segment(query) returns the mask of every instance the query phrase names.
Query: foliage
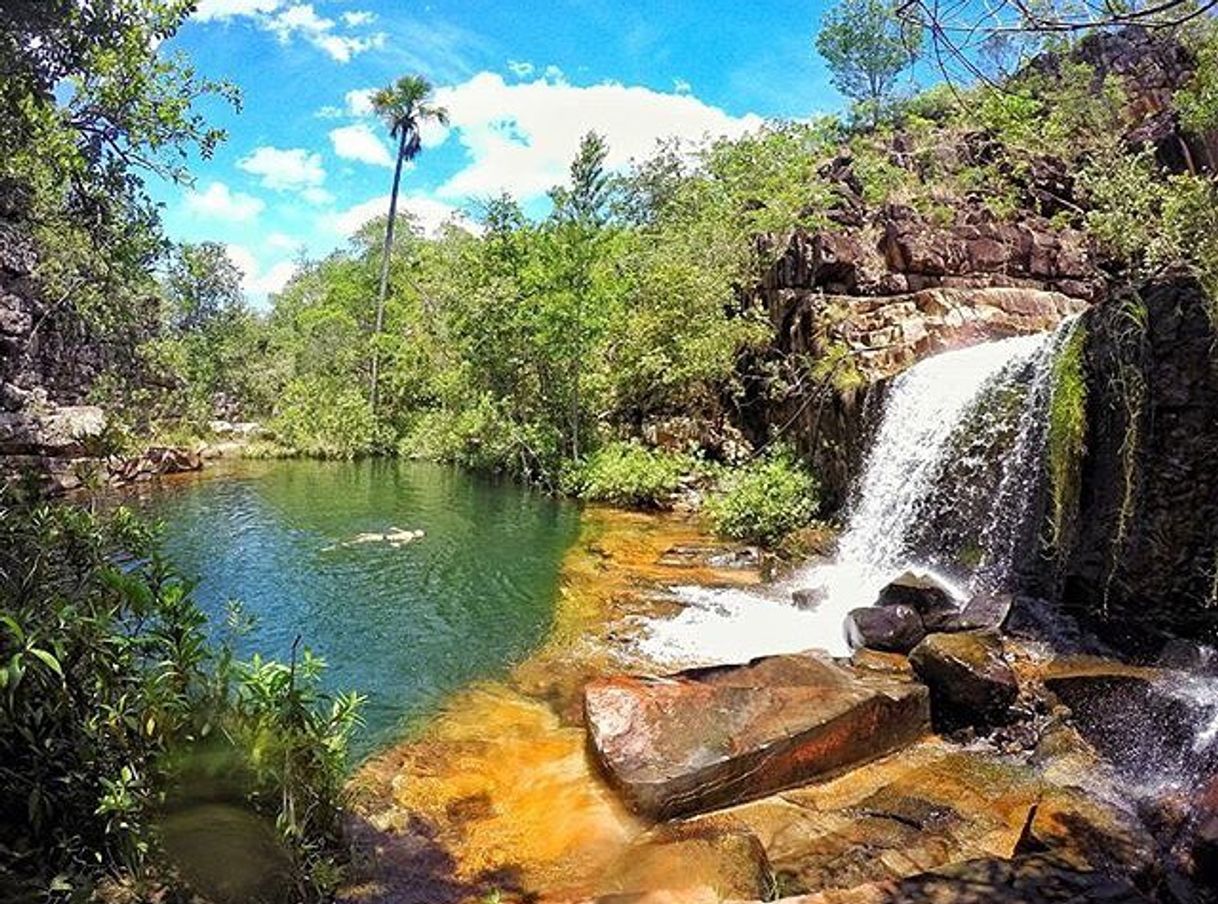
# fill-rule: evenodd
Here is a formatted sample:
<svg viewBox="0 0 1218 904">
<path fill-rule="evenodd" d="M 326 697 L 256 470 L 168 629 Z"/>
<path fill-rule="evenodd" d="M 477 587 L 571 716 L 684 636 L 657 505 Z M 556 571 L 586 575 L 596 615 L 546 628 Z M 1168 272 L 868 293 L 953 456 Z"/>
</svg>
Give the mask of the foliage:
<svg viewBox="0 0 1218 904">
<path fill-rule="evenodd" d="M 892 104 L 898 78 L 916 59 L 922 39 L 920 31 L 905 24 L 885 0 L 841 0 L 825 15 L 815 41 L 816 48 L 829 66 L 834 87 L 857 104 L 862 117 L 875 127 Z"/>
<path fill-rule="evenodd" d="M 1193 42 L 1197 60 L 1195 73 L 1187 86 L 1175 95 L 1174 101 L 1180 115 L 1181 124 L 1198 136 L 1218 128 L 1218 30 L 1211 21 L 1203 20 L 1199 25 L 1199 34 L 1195 35 Z"/>
<path fill-rule="evenodd" d="M 1081 322 L 1072 329 L 1057 355 L 1052 367 L 1052 388 L 1049 406 L 1047 444 L 1047 464 L 1050 477 L 1052 544 L 1060 549 L 1063 532 L 1078 496 L 1082 457 L 1085 453 L 1087 420 L 1086 413 L 1087 391 L 1084 363 L 1086 332 Z"/>
<path fill-rule="evenodd" d="M 819 507 L 819 488 L 816 479 L 800 465 L 789 451 L 779 448 L 762 458 L 726 475 L 722 490 L 708 498 L 706 511 L 715 530 L 730 538 L 767 545 L 775 544 L 792 531 L 804 526 L 814 517 Z"/>
<path fill-rule="evenodd" d="M 316 690 L 320 664 L 307 656 L 299 669 L 261 662 L 238 663 L 229 650 L 209 643 L 204 617 L 191 598 L 191 586 L 156 556 L 149 530 L 122 508 L 103 518 L 75 506 L 26 505 L 5 489 L 0 499 L 0 811 L 0 895 L 9 901 L 86 887 L 102 874 L 116 870 L 170 882 L 170 866 L 158 844 L 158 817 L 176 786 L 174 770 L 195 753 L 219 748 L 243 779 L 236 803 L 277 820 L 301 898 L 317 898 L 315 878 L 329 875 L 339 829 L 338 804 L 346 742 L 357 720 L 357 697 L 330 698 Z"/>
<path fill-rule="evenodd" d="M 278 412 L 271 424 L 281 444 L 300 454 L 319 458 L 351 459 L 373 451 L 376 443 L 376 424 L 370 404 L 357 387 L 340 380 L 323 376 L 291 380 L 285 387 Z"/>
<path fill-rule="evenodd" d="M 687 456 L 648 449 L 636 443 L 612 442 L 598 449 L 579 470 L 567 488 L 587 500 L 641 508 L 666 508 L 670 498 L 680 487 L 683 477 L 696 468 L 696 462 Z"/>
</svg>

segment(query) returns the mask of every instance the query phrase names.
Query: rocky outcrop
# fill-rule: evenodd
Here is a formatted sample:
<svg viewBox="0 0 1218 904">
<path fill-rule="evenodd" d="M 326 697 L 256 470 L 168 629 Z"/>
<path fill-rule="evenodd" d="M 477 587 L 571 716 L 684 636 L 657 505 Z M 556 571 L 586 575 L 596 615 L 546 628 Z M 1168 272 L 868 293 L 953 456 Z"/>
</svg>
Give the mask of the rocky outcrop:
<svg viewBox="0 0 1218 904">
<path fill-rule="evenodd" d="M 1168 631 L 1212 642 L 1218 635 L 1218 473 L 1214 465 L 1218 441 L 1218 341 L 1213 304 L 1199 285 L 1184 276 L 1164 279 L 1127 292 L 1085 314 L 1086 450 L 1078 464 L 1078 485 L 1066 488 L 1068 522 L 1058 548 L 1049 555 L 1058 562 L 1048 581 L 1043 578 L 1043 561 L 1028 566 L 1040 595 L 1055 598 L 1117 641 L 1141 648 L 1156 645 Z"/>
<path fill-rule="evenodd" d="M 913 682 L 870 671 L 856 670 L 813 655 L 767 657 L 744 666 L 693 671 L 662 678 L 622 677 L 593 680 L 585 689 L 585 715 L 592 750 L 606 777 L 633 810 L 655 818 L 670 818 L 739 803 L 866 761 L 911 742 L 929 729 L 927 689 Z"/>
<path fill-rule="evenodd" d="M 1009 225 L 981 215 L 950 227 L 931 224 L 907 207 L 889 206 L 876 213 L 876 222 L 863 231 L 795 233 L 756 292 L 776 335 L 768 357 L 793 371 L 793 390 L 786 398 L 751 398 L 740 408 L 740 423 L 747 438 L 756 445 L 765 442 L 773 425 L 779 425 L 821 478 L 824 501 L 830 510 L 842 505 L 869 437 L 870 414 L 881 403 L 886 379 L 932 354 L 985 341 L 1048 330 L 1101 295 L 1102 282 L 1079 232 L 1057 231 L 1035 218 Z M 814 362 L 813 379 L 808 378 L 809 364 Z"/>
<path fill-rule="evenodd" d="M 1096 89 L 1100 90 L 1103 79 L 1110 76 L 1119 79 L 1127 97 L 1125 120 L 1129 124 L 1124 138 L 1131 147 L 1152 146 L 1160 164 L 1175 172 L 1218 171 L 1218 133 L 1191 134 L 1182 128 L 1173 100 L 1174 93 L 1188 84 L 1197 68 L 1197 61 L 1193 53 L 1179 41 L 1165 37 L 1162 31 L 1132 26 L 1115 31 L 1099 31 L 1083 38 L 1070 54 L 1070 59 L 1090 65 L 1096 71 Z M 1052 75 L 1059 71 L 1063 61 L 1058 54 L 1046 54 L 1033 62 L 1032 69 Z"/>
</svg>

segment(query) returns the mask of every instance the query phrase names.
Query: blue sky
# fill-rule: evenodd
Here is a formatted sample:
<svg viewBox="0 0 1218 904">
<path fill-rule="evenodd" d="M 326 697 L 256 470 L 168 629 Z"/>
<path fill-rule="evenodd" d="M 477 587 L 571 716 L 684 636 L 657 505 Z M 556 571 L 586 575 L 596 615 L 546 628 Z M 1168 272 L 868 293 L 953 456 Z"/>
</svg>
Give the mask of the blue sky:
<svg viewBox="0 0 1218 904">
<path fill-rule="evenodd" d="M 169 45 L 188 52 L 203 75 L 235 81 L 244 94 L 244 108 L 239 114 L 209 101 L 204 110 L 231 135 L 212 160 L 194 163 L 195 186 L 154 185 L 170 235 L 177 240 L 224 242 L 246 275 L 246 290 L 257 305 L 286 281 L 301 247 L 312 257 L 342 245 L 361 223 L 386 210 L 392 162 L 385 130 L 367 111 L 368 90 L 415 71 L 429 77 L 452 118 L 451 128 L 424 134 L 425 151 L 404 177 L 405 205 L 430 229 L 476 199 L 507 190 L 537 210 L 550 186 L 560 181 L 583 133 L 594 127 L 608 137 L 614 167 L 645 155 L 659 137 L 740 134 L 768 118 L 802 118 L 842 106 L 811 43 L 825 3 L 800 0 L 781 2 L 593 2 L 589 0 L 443 0 L 426 4 L 385 0 L 200 0 L 198 11 Z"/>
</svg>

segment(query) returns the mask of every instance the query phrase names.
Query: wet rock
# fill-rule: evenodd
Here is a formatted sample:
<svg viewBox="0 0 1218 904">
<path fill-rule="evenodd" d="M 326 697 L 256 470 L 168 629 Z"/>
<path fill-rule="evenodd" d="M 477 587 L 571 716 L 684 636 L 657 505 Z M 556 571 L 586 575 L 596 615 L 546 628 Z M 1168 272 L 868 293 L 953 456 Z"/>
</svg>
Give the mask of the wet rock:
<svg viewBox="0 0 1218 904">
<path fill-rule="evenodd" d="M 770 870 L 764 849 L 756 837 L 746 831 L 674 826 L 654 831 L 635 843 L 607 870 L 599 902 L 669 902 L 673 904 L 693 904 L 704 901 L 717 902 L 729 899 L 762 898 L 768 893 Z"/>
<path fill-rule="evenodd" d="M 1140 878 L 1155 865 L 1157 853 L 1156 842 L 1136 816 L 1114 805 L 1101 802 L 1093 794 L 1076 787 L 1050 787 L 1043 792 L 1028 823 L 1023 843 L 1035 849 L 1052 851 L 1055 857 L 1079 869 L 1097 869 Z"/>
<path fill-rule="evenodd" d="M 931 634 L 912 651 L 910 659 L 916 674 L 930 689 L 935 725 L 951 730 L 965 726 L 987 727 L 1006 722 L 1009 708 L 1018 697 L 1018 685 L 1014 673 L 1003 657 L 1001 640 L 994 632 L 973 632 Z"/>
<path fill-rule="evenodd" d="M 919 613 L 908 605 L 895 605 L 859 608 L 851 611 L 846 617 L 845 628 L 847 640 L 852 649 L 867 648 L 889 652 L 908 653 L 918 645 L 927 634 Z"/>
<path fill-rule="evenodd" d="M 1009 860 L 992 858 L 974 860 L 893 882 L 879 882 L 847 889 L 836 889 L 798 897 L 780 899 L 779 904 L 913 904 L 918 901 L 940 904 L 1079 904 L 1086 901 L 1107 904 L 1149 904 L 1149 900 L 1127 879 L 1097 871 L 1076 869 L 1050 856 L 1036 855 Z"/>
<path fill-rule="evenodd" d="M 909 678 L 913 678 L 913 671 L 907 656 L 897 653 L 886 652 L 865 648 L 857 649 L 851 656 L 850 662 L 855 667 Z"/>
<path fill-rule="evenodd" d="M 1198 642 L 1181 638 L 1171 638 L 1164 646 L 1157 657 L 1156 664 L 1162 668 L 1209 674 L 1218 673 L 1218 656 L 1213 648 Z"/>
<path fill-rule="evenodd" d="M 881 590 L 876 605 L 883 607 L 902 605 L 913 609 L 920 617 L 927 631 L 943 631 L 943 626 L 951 624 L 960 612 L 950 591 L 932 575 L 920 572 L 906 571 L 892 581 Z"/>
<path fill-rule="evenodd" d="M 827 592 L 823 587 L 801 588 L 792 592 L 791 596 L 793 605 L 800 609 L 809 611 L 817 609 L 827 597 Z"/>
<path fill-rule="evenodd" d="M 971 598 L 960 611 L 958 617 L 952 622 L 954 630 L 1000 630 L 1004 625 L 1013 607 L 1013 596 L 1005 593 L 980 593 Z"/>
<path fill-rule="evenodd" d="M 1193 801 L 1194 815 L 1191 842 L 1191 850 L 1193 869 L 1197 879 L 1211 886 L 1218 887 L 1218 778 L 1213 778 L 1206 783 Z"/>
<path fill-rule="evenodd" d="M 585 717 L 593 753 L 607 778 L 633 810 L 660 819 L 701 812 L 749 800 L 848 766 L 855 765 L 902 746 L 921 736 L 930 727 L 927 690 L 916 683 L 846 667 L 813 655 L 773 656 L 741 666 L 691 671 L 661 678 L 623 677 L 592 680 L 585 688 Z"/>
<path fill-rule="evenodd" d="M 1044 685 L 1070 712 L 1070 718 L 1082 736 L 1120 770 L 1141 778 L 1150 772 L 1179 779 L 1210 774 L 1218 764 L 1218 751 L 1195 744 L 1203 715 L 1212 714 L 1206 680 L 1096 657 L 1081 656 L 1058 659 L 1045 668 Z"/>
</svg>

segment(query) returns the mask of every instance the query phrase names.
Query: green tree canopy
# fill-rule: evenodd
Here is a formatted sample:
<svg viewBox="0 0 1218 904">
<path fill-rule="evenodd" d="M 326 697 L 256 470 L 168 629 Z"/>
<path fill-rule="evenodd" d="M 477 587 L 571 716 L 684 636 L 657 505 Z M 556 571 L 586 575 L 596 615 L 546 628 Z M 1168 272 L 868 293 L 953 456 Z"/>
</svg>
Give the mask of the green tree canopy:
<svg viewBox="0 0 1218 904">
<path fill-rule="evenodd" d="M 859 106 L 864 115 L 876 125 L 895 94 L 898 77 L 911 65 L 917 54 L 921 41 L 921 32 L 898 18 L 886 0 L 841 0 L 825 17 L 815 41 L 816 48 L 831 69 L 833 86 Z"/>
</svg>

